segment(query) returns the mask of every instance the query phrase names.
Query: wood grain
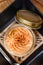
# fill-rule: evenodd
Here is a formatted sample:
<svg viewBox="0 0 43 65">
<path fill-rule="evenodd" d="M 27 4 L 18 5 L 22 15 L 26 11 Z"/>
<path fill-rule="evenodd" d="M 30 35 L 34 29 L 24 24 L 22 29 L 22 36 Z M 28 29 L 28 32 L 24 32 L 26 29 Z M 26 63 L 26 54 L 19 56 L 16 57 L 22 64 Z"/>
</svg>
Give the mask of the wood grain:
<svg viewBox="0 0 43 65">
<path fill-rule="evenodd" d="M 43 0 L 35 0 L 38 2 L 42 5 L 43 5 Z"/>
<path fill-rule="evenodd" d="M 41 3 L 40 5 L 41 1 L 40 3 L 36 0 L 31 0 L 33 4 L 37 9 L 38 10 L 39 10 L 42 15 L 43 13 L 43 5 Z"/>
<path fill-rule="evenodd" d="M 0 14 L 2 12 L 10 5 L 15 1 L 13 0 L 0 0 Z"/>
</svg>

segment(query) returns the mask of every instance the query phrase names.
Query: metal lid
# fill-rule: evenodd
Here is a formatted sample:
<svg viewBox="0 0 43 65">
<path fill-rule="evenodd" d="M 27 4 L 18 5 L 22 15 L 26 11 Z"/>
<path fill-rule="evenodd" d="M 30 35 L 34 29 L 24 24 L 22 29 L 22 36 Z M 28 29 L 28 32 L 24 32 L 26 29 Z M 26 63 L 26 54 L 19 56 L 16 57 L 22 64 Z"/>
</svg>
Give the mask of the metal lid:
<svg viewBox="0 0 43 65">
<path fill-rule="evenodd" d="M 28 25 L 32 25 L 35 24 L 36 28 L 37 27 L 39 27 L 39 25 L 40 24 L 42 23 L 42 20 L 40 16 L 31 11 L 25 10 L 19 10 L 17 13 L 16 18 L 20 24 L 21 23 Z M 36 26 L 37 23 L 38 25 Z M 33 26 L 29 26 L 31 27 Z"/>
</svg>

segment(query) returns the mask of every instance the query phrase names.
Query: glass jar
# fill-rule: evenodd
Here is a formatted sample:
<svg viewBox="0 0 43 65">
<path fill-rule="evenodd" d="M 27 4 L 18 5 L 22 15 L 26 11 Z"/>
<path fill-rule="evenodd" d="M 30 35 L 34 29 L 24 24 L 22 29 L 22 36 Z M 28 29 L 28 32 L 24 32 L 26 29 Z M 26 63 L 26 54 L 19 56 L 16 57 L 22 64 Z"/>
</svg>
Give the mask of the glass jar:
<svg viewBox="0 0 43 65">
<path fill-rule="evenodd" d="M 34 49 L 35 41 L 35 35 L 33 31 L 31 30 L 32 29 L 24 25 L 20 24 L 16 24 L 12 26 L 13 27 L 8 28 L 4 36 L 4 46 L 7 51 L 12 55 L 15 56 L 22 57 L 26 55 L 30 52 L 33 47 Z"/>
</svg>

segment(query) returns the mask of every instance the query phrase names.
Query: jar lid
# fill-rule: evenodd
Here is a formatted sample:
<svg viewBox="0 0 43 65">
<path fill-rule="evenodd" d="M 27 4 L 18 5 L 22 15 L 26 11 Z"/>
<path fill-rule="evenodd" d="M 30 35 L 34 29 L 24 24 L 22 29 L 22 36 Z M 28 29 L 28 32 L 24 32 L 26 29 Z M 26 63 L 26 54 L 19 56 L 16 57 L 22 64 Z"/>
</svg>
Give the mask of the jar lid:
<svg viewBox="0 0 43 65">
<path fill-rule="evenodd" d="M 29 27 L 32 27 L 35 23 L 36 28 L 37 27 L 39 27 L 39 23 L 40 25 L 42 22 L 42 20 L 40 16 L 35 13 L 31 11 L 25 10 L 19 10 L 17 13 L 16 18 L 18 22 L 28 25 L 33 25 Z M 38 26 L 36 26 L 37 23 L 38 25 Z"/>
</svg>

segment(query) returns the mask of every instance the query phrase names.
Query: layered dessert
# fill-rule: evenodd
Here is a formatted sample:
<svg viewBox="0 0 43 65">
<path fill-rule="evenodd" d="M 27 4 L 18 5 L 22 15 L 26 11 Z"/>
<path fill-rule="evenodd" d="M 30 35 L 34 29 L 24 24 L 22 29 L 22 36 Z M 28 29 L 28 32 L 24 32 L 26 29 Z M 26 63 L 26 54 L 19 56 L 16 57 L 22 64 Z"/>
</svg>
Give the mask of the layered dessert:
<svg viewBox="0 0 43 65">
<path fill-rule="evenodd" d="M 26 54 L 31 48 L 33 44 L 34 40 L 33 39 L 32 32 L 29 30 L 23 27 L 19 26 L 17 27 L 16 27 L 10 30 L 7 35 L 6 35 L 4 40 L 4 44 L 6 48 L 6 50 L 7 48 L 9 52 L 13 55 L 18 56 L 22 56 Z"/>
</svg>

